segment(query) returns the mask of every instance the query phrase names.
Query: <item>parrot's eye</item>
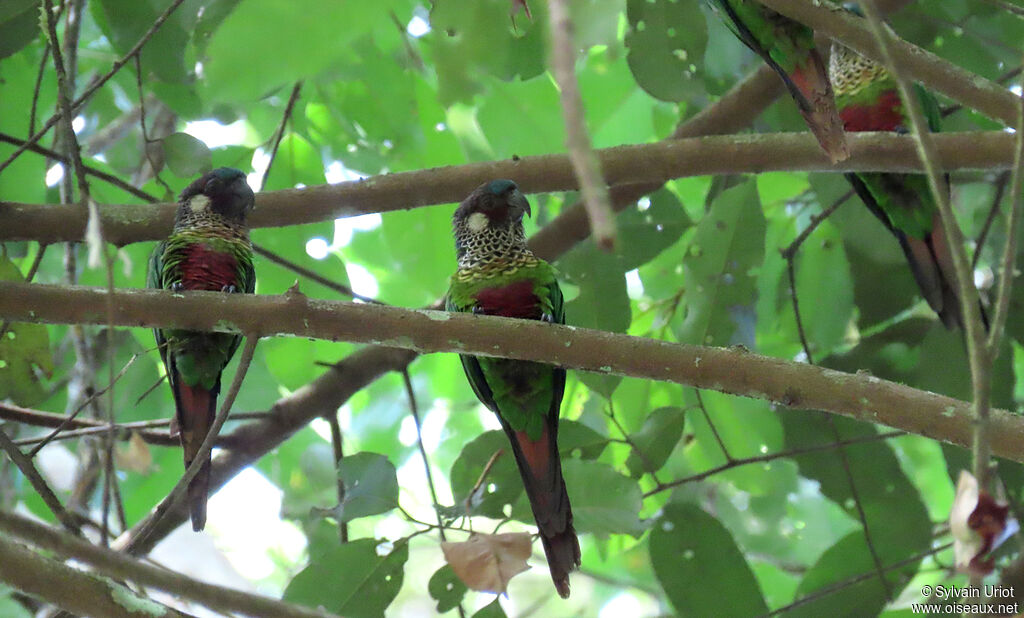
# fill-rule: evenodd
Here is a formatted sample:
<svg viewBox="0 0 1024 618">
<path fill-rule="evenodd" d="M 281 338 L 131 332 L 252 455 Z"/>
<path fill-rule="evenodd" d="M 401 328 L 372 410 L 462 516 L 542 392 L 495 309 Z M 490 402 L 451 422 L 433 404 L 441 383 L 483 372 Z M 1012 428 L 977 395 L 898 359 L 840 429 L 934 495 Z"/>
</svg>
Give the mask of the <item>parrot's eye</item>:
<svg viewBox="0 0 1024 618">
<path fill-rule="evenodd" d="M 203 193 L 209 195 L 218 193 L 222 191 L 223 187 L 223 182 L 218 178 L 214 177 L 206 183 Z"/>
</svg>

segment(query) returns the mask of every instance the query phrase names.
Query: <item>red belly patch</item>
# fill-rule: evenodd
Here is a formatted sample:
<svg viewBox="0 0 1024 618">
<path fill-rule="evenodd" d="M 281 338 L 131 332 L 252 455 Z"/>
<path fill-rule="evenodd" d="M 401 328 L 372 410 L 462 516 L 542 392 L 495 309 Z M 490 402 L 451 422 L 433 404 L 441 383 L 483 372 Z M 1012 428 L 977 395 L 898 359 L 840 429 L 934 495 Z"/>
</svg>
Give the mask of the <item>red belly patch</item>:
<svg viewBox="0 0 1024 618">
<path fill-rule="evenodd" d="M 238 287 L 237 276 L 237 260 L 229 253 L 216 251 L 201 243 L 196 243 L 189 246 L 184 252 L 184 258 L 179 266 L 180 278 L 183 289 L 191 290 L 220 291 L 229 285 Z"/>
<path fill-rule="evenodd" d="M 894 131 L 905 126 L 905 122 L 902 113 L 902 103 L 896 90 L 883 92 L 878 101 L 869 105 L 849 105 L 840 112 L 840 116 L 843 121 L 845 130 L 850 132 L 871 131 Z"/>
<path fill-rule="evenodd" d="M 533 291 L 533 281 L 525 280 L 500 287 L 484 288 L 476 294 L 477 305 L 482 312 L 489 315 L 528 319 L 540 319 L 542 313 L 538 300 Z"/>
</svg>

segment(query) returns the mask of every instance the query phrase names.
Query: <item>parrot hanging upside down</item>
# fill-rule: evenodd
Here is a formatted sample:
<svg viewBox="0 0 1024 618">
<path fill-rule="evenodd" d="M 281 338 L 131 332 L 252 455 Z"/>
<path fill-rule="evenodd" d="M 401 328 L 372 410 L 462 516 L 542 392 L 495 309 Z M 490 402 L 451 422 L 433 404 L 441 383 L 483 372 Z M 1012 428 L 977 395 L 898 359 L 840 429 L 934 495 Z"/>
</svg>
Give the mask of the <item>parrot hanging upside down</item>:
<svg viewBox="0 0 1024 618">
<path fill-rule="evenodd" d="M 780 76 L 811 131 L 833 163 L 847 159 L 849 153 L 825 64 L 815 46 L 813 30 L 766 7 L 755 0 L 705 0 L 720 16 L 728 28 L 748 47 L 757 54 Z"/>
<path fill-rule="evenodd" d="M 460 356 L 467 378 L 480 401 L 496 414 L 509 440 L 539 531 L 553 582 L 560 596 L 570 596 L 568 573 L 580 565 L 580 549 L 573 525 L 573 517 L 562 474 L 557 441 L 558 422 L 566 375 L 565 370 L 540 363 L 464 355 Z M 457 208 L 452 219 L 459 265 L 446 298 L 446 309 L 455 312 L 465 312 L 564 323 L 563 297 L 551 266 L 528 250 L 522 221 L 524 214 L 530 214 L 530 205 L 512 180 L 494 180 L 475 189 Z"/>
<path fill-rule="evenodd" d="M 174 228 L 169 237 L 157 245 L 149 261 L 148 287 L 178 291 L 194 290 L 253 293 L 255 286 L 252 247 L 245 222 L 247 213 L 254 208 L 254 195 L 241 171 L 230 168 L 218 168 L 195 180 L 181 192 Z M 198 332 L 170 329 L 156 329 L 155 335 L 172 390 L 186 467 L 190 465 L 214 421 L 222 373 L 239 345 L 242 336 L 233 334 Z M 193 529 L 198 532 L 204 528 L 210 477 L 210 460 L 208 455 L 199 472 L 188 485 L 188 499 Z"/>
</svg>

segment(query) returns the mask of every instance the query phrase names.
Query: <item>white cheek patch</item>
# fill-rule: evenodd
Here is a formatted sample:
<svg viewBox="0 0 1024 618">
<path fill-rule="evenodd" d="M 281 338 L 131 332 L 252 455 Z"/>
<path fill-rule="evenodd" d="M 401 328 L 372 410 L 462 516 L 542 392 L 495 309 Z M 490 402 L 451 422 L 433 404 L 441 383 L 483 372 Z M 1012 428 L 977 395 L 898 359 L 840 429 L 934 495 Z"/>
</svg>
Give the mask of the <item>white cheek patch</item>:
<svg viewBox="0 0 1024 618">
<path fill-rule="evenodd" d="M 473 233 L 478 233 L 489 227 L 489 222 L 488 218 L 485 214 L 477 212 L 470 215 L 467 222 L 468 229 Z"/>
<path fill-rule="evenodd" d="M 206 211 L 211 201 L 208 197 L 202 194 L 198 194 L 189 200 L 188 205 L 191 211 L 197 213 Z"/>
</svg>

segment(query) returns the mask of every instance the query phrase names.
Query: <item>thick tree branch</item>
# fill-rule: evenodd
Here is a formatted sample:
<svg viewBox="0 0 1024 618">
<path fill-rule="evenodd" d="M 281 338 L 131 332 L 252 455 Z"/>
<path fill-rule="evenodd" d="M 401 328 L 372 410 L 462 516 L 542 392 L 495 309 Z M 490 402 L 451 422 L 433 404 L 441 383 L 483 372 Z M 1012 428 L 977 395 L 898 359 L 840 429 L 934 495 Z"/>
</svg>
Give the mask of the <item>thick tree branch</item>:
<svg viewBox="0 0 1024 618">
<path fill-rule="evenodd" d="M 174 293 L 156 290 L 117 291 L 113 299 L 116 325 L 292 335 L 381 345 L 420 352 L 454 352 L 546 362 L 569 368 L 671 382 L 764 400 L 791 407 L 821 410 L 881 424 L 960 445 L 969 445 L 972 426 L 971 407 L 968 403 L 861 374 L 853 375 L 736 350 L 687 345 L 532 321 L 311 299 L 299 294 L 279 296 L 230 295 L 211 292 Z M 106 292 L 96 288 L 0 282 L 0 315 L 14 320 L 51 323 L 105 323 Z M 993 452 L 1000 456 L 1024 462 L 1024 420 L 1004 411 L 992 411 Z"/>
<path fill-rule="evenodd" d="M 5 535 L 0 535 L 0 580 L 27 594 L 43 599 L 61 608 L 83 616 L 102 616 L 108 618 L 179 618 L 187 615 L 139 596 L 124 586 L 104 577 L 87 573 L 42 555 L 10 539 Z"/>
<path fill-rule="evenodd" d="M 908 73 L 910 77 L 931 89 L 941 93 L 1009 126 L 1015 126 L 1016 120 L 1017 97 L 1004 87 L 940 58 L 932 53 L 899 39 L 892 40 L 892 52 L 895 62 Z M 880 62 L 885 62 L 880 46 L 864 19 L 831 5 L 805 0 L 757 0 L 766 6 L 844 44 L 865 56 Z"/>
<path fill-rule="evenodd" d="M 14 537 L 44 550 L 91 566 L 109 577 L 130 581 L 170 593 L 178 597 L 195 601 L 217 611 L 252 616 L 276 616 L 294 618 L 327 618 L 332 614 L 196 580 L 172 571 L 155 567 L 106 548 L 96 546 L 44 525 L 12 513 L 0 512 L 0 543 L 11 543 L 3 539 Z M 147 615 L 143 613 L 109 613 L 90 610 L 79 612 L 94 616 Z M 119 597 L 111 593 L 112 582 L 97 579 L 106 587 L 106 596 L 116 601 Z M 48 588 L 55 589 L 64 587 L 53 583 L 65 581 L 59 577 L 48 581 Z M 6 556 L 0 562 L 0 579 L 6 579 L 5 568 Z M 40 594 L 49 600 L 53 592 Z M 136 603 L 143 604 L 147 601 L 136 598 Z"/>
<path fill-rule="evenodd" d="M 792 170 L 803 171 L 867 171 L 920 172 L 922 168 L 911 137 L 880 133 L 864 133 L 848 136 L 852 157 L 838 165 L 830 165 L 811 135 L 805 134 L 785 134 L 722 136 L 670 140 L 649 144 L 620 146 L 597 151 L 606 180 L 613 186 L 663 182 L 675 178 L 704 175 Z M 579 188 L 566 155 L 542 155 L 515 160 L 495 161 L 384 175 L 358 181 L 260 193 L 250 220 L 251 227 L 273 227 L 322 221 L 340 217 L 458 202 L 481 183 L 494 178 L 513 178 L 526 193 L 572 190 Z M 82 240 L 88 215 L 73 206 L 0 202 L 0 240 L 34 240 L 49 242 Z M 1013 159 L 1013 136 L 1000 131 L 938 134 L 934 138 L 944 170 L 1010 169 Z M 151 206 L 109 205 L 99 207 L 105 239 L 117 245 L 166 237 L 172 226 L 176 205 L 164 203 Z"/>
</svg>

